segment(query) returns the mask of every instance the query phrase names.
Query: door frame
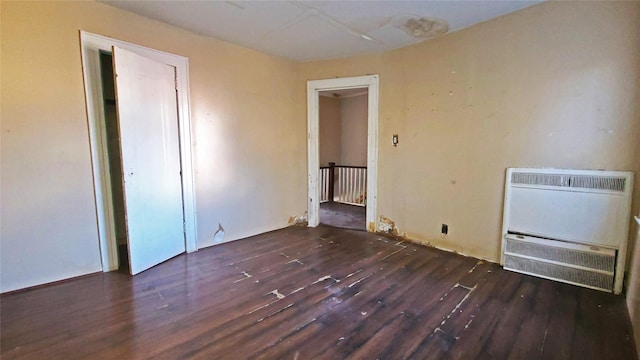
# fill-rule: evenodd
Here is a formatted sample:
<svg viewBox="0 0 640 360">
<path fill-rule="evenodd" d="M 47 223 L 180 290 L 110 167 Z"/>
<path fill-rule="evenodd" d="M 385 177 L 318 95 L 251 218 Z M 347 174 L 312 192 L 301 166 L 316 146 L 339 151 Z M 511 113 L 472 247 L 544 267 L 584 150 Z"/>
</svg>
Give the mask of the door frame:
<svg viewBox="0 0 640 360">
<path fill-rule="evenodd" d="M 378 156 L 379 74 L 365 76 L 338 78 L 319 80 L 311 80 L 307 82 L 307 104 L 308 138 L 308 225 L 313 228 L 319 224 L 320 193 L 319 178 L 319 92 L 324 91 L 357 88 L 368 88 L 368 125 L 367 158 L 367 185 L 366 228 L 370 233 L 379 230 L 376 220 L 377 212 L 377 170 Z"/>
<path fill-rule="evenodd" d="M 99 54 L 101 50 L 111 52 L 114 45 L 154 60 L 175 67 L 178 111 L 178 124 L 181 168 L 185 249 L 189 253 L 197 250 L 197 232 L 194 177 L 192 159 L 190 106 L 189 108 L 188 58 L 80 30 L 82 61 L 91 156 L 98 232 L 103 272 L 116 270 L 118 266 L 117 245 L 110 178 L 103 99 L 99 62 Z"/>
</svg>

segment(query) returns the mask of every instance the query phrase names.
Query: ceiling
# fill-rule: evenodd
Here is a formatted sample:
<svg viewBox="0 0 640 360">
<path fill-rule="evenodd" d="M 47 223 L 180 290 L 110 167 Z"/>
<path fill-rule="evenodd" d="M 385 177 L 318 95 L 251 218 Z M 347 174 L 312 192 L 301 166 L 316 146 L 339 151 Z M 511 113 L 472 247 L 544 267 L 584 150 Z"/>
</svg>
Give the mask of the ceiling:
<svg viewBox="0 0 640 360">
<path fill-rule="evenodd" d="M 300 62 L 347 57 L 362 54 L 378 53 L 414 44 L 439 35 L 444 32 L 453 32 L 536 4 L 542 1 L 482 1 L 478 0 L 456 1 L 297 1 L 144 1 L 98 0 L 104 3 L 201 34 L 274 55 Z"/>
</svg>

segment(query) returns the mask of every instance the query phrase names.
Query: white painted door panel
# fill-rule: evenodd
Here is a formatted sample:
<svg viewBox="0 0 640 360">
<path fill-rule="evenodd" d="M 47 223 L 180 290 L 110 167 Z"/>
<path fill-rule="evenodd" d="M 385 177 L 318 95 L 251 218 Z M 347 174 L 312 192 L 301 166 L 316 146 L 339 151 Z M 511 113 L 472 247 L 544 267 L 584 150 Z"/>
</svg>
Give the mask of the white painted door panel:
<svg viewBox="0 0 640 360">
<path fill-rule="evenodd" d="M 159 63 L 123 49 L 114 47 L 113 51 L 116 79 L 116 96 L 117 100 L 123 174 L 129 258 L 132 276 L 185 251 L 185 245 L 183 225 L 183 215 L 176 93 L 175 86 L 175 69 L 171 66 Z"/>
</svg>

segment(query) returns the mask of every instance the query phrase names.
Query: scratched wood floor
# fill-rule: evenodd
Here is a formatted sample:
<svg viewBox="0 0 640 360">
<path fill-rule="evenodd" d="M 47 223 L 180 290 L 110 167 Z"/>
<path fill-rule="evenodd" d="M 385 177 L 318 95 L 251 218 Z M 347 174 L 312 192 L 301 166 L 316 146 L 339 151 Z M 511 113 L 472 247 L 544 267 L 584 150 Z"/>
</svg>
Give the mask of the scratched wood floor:
<svg viewBox="0 0 640 360">
<path fill-rule="evenodd" d="M 96 274 L 53 285 L 1 296 L 1 359 L 187 359 L 486 359 L 636 359 L 629 320 L 622 297 L 503 271 L 497 265 L 367 233 L 320 226 L 316 228 L 293 227 L 201 250 L 193 254 L 179 256 L 133 278 L 121 273 Z"/>
</svg>

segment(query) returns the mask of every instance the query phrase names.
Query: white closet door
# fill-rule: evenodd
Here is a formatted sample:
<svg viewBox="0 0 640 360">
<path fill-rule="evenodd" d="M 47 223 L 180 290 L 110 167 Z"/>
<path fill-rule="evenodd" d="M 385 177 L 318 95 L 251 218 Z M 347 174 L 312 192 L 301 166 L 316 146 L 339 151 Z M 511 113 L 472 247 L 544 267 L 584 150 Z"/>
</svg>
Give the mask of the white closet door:
<svg viewBox="0 0 640 360">
<path fill-rule="evenodd" d="M 175 67 L 159 63 L 123 49 L 114 47 L 113 52 L 114 69 L 116 76 L 116 91 L 121 149 L 130 268 L 132 276 L 185 251 L 183 215 L 176 92 L 175 81 Z"/>
</svg>

